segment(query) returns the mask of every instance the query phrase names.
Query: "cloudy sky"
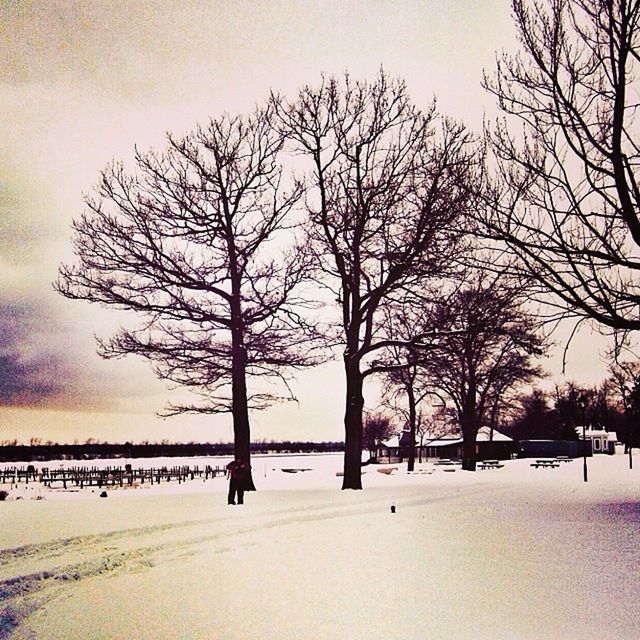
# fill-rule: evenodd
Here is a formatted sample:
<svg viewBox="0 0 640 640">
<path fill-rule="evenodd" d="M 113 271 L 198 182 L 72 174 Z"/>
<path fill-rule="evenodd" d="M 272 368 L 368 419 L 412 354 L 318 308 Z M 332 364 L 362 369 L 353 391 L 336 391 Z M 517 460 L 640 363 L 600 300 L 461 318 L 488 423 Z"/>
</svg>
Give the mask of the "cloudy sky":
<svg viewBox="0 0 640 640">
<path fill-rule="evenodd" d="M 51 289 L 60 262 L 71 260 L 70 223 L 82 210 L 82 195 L 90 190 L 100 171 L 111 159 L 130 159 L 134 145 L 143 149 L 161 145 L 165 131 L 181 133 L 221 111 L 248 111 L 273 88 L 289 94 L 302 84 L 317 82 L 322 72 L 370 79 L 380 67 L 405 78 L 416 103 L 425 107 L 437 95 L 440 110 L 478 129 L 484 113 L 495 113 L 492 101 L 479 86 L 483 68 L 492 69 L 496 51 L 515 47 L 507 0 L 335 1 L 227 1 L 5 0 L 0 3 L 0 319 L 0 439 L 37 437 L 65 442 L 92 437 L 108 440 L 228 440 L 231 436 L 230 418 L 187 416 L 164 421 L 154 417 L 168 395 L 164 385 L 154 379 L 146 364 L 132 359 L 104 362 L 95 353 L 94 335 L 106 335 L 118 319 L 113 312 L 63 299 Z M 342 438 L 343 391 L 338 363 L 303 376 L 296 387 L 300 404 L 281 406 L 252 418 L 255 438 L 336 439 Z M 567 377 L 588 382 L 601 379 L 604 369 L 585 336 L 582 348 L 571 350 Z M 554 374 L 560 373 L 557 356 L 545 364 Z M 369 404 L 375 403 L 375 391 L 369 390 Z"/>
</svg>

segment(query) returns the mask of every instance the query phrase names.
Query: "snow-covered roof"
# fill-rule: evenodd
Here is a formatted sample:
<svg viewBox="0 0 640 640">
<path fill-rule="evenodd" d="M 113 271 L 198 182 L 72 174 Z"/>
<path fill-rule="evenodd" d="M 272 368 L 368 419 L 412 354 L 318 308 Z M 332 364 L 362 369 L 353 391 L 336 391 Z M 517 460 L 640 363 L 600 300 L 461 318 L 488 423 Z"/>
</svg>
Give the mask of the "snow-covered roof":
<svg viewBox="0 0 640 640">
<path fill-rule="evenodd" d="M 616 434 L 605 430 L 591 429 L 585 429 L 585 437 L 589 438 L 598 437 L 607 438 L 608 440 L 615 441 L 616 439 Z M 582 427 L 576 427 L 576 431 L 582 439 Z"/>
<path fill-rule="evenodd" d="M 484 427 L 479 430 L 476 440 L 478 442 L 496 441 L 507 442 L 513 441 L 511 438 L 495 430 L 493 432 L 493 437 L 491 438 L 490 428 Z M 423 443 L 427 446 L 444 446 L 457 443 L 462 443 L 462 437 L 455 437 L 448 437 L 438 438 L 431 441 L 426 438 Z"/>
<path fill-rule="evenodd" d="M 454 436 L 434 437 L 427 435 L 422 438 L 423 446 L 444 446 L 454 444 L 462 443 L 462 438 L 458 436 Z M 381 443 L 382 445 L 388 448 L 397 448 L 401 446 L 400 441 L 402 436 L 395 436 Z M 419 446 L 420 442 L 416 440 L 416 446 Z"/>
<path fill-rule="evenodd" d="M 459 444 L 462 444 L 463 440 L 461 437 L 445 437 L 441 438 L 431 440 L 427 439 L 423 441 L 423 446 L 434 447 L 441 447 Z"/>
<path fill-rule="evenodd" d="M 436 447 L 440 447 L 458 444 L 462 443 L 463 440 L 461 436 L 453 435 L 438 437 L 427 434 L 422 438 L 423 446 Z M 479 430 L 476 442 L 486 442 L 491 440 L 491 435 L 489 427 L 483 427 Z M 401 446 L 400 443 L 401 436 L 395 436 L 390 439 L 383 442 L 382 445 L 388 448 L 397 448 Z M 511 438 L 493 429 L 493 441 L 500 441 L 504 442 L 513 440 Z M 420 443 L 417 439 L 416 446 L 419 446 Z"/>
<path fill-rule="evenodd" d="M 388 440 L 382 442 L 382 445 L 389 448 L 396 448 L 400 446 L 399 442 L 400 438 L 399 436 L 394 436 Z"/>
<path fill-rule="evenodd" d="M 493 437 L 491 437 L 491 431 L 489 427 L 480 427 L 476 441 L 501 441 L 505 442 L 508 441 L 512 441 L 512 439 L 506 435 L 494 429 L 493 432 Z"/>
</svg>

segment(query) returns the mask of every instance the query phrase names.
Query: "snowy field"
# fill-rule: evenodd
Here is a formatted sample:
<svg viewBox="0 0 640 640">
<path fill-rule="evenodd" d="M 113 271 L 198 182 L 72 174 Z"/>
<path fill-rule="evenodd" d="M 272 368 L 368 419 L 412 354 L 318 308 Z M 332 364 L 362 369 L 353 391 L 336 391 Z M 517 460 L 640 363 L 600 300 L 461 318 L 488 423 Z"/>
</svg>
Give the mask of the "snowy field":
<svg viewBox="0 0 640 640">
<path fill-rule="evenodd" d="M 105 500 L 95 487 L 79 491 L 43 490 L 32 484 L 12 491 L 8 500 L 0 503 L 0 638 L 47 640 L 51 639 L 364 640 L 416 640 L 639 639 L 640 456 L 629 471 L 627 456 L 598 456 L 589 460 L 589 483 L 583 483 L 581 459 L 550 469 L 533 469 L 529 460 L 508 461 L 503 468 L 470 473 L 424 464 L 412 475 L 401 465 L 389 475 L 367 465 L 361 492 L 340 492 L 340 455 L 254 458 L 253 465 L 258 492 L 247 494 L 245 506 L 226 506 L 226 479 L 110 489 Z M 181 462 L 147 461 L 151 467 Z M 205 458 L 188 463 L 206 465 Z"/>
</svg>

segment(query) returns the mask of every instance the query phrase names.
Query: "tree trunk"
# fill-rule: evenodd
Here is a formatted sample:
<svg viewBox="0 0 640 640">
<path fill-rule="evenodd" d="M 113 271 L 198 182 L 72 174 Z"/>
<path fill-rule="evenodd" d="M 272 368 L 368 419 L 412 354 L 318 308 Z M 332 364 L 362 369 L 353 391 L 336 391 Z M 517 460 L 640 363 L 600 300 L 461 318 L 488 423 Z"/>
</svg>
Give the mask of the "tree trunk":
<svg viewBox="0 0 640 640">
<path fill-rule="evenodd" d="M 477 410 L 476 401 L 476 391 L 475 384 L 470 383 L 465 400 L 461 420 L 461 426 L 463 437 L 463 451 L 462 470 L 472 471 L 476 471 L 477 447 L 476 443 L 478 430 L 478 422 L 476 414 Z"/>
<path fill-rule="evenodd" d="M 407 470 L 413 473 L 415 466 L 415 451 L 416 429 L 416 403 L 414 390 L 412 384 L 409 384 L 406 389 L 407 393 L 409 409 L 409 435 L 410 439 L 409 446 L 409 454 Z"/>
<path fill-rule="evenodd" d="M 353 489 L 358 490 L 362 489 L 361 474 L 361 464 L 363 433 L 362 418 L 364 404 L 363 391 L 363 379 L 357 363 L 350 362 L 349 358 L 345 354 L 346 388 L 346 406 L 344 422 L 345 428 L 345 444 L 344 471 L 342 489 Z"/>
<path fill-rule="evenodd" d="M 470 428 L 466 429 L 463 429 L 463 452 L 462 469 L 468 471 L 476 471 L 476 460 L 477 456 L 476 447 L 477 430 Z"/>
<path fill-rule="evenodd" d="M 241 325 L 232 328 L 232 409 L 234 436 L 234 450 L 235 458 L 243 460 L 250 465 L 250 425 L 248 411 L 246 376 L 246 352 Z M 256 490 L 252 475 L 251 469 L 249 469 L 245 490 L 250 491 Z"/>
</svg>

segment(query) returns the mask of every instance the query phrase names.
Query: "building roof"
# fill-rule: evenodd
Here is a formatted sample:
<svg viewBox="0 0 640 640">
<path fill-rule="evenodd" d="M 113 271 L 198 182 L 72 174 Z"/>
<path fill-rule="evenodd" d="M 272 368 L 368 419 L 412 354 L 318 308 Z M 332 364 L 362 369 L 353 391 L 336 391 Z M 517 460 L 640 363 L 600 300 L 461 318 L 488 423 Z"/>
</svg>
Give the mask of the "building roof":
<svg viewBox="0 0 640 640">
<path fill-rule="evenodd" d="M 432 447 L 441 447 L 454 445 L 458 444 L 462 444 L 463 440 L 461 437 L 444 437 L 431 440 L 425 438 L 423 446 Z"/>
<path fill-rule="evenodd" d="M 605 430 L 591 429 L 585 429 L 585 437 L 603 437 L 609 440 L 614 441 L 616 440 L 616 434 Z M 575 428 L 580 438 L 582 438 L 582 426 Z"/>
<path fill-rule="evenodd" d="M 477 441 L 512 441 L 512 438 L 494 429 L 492 435 L 489 427 L 481 427 L 478 432 Z"/>
<path fill-rule="evenodd" d="M 428 434 L 423 437 L 423 446 L 436 447 L 441 447 L 459 444 L 463 442 L 462 436 L 452 435 L 437 437 L 433 437 Z M 402 435 L 395 436 L 383 442 L 382 445 L 388 448 L 397 448 L 405 444 L 407 432 L 403 432 Z M 486 442 L 491 440 L 491 433 L 489 427 L 482 427 L 479 431 L 476 440 L 478 442 Z M 493 441 L 500 441 L 504 442 L 513 440 L 511 438 L 493 429 Z M 419 446 L 420 442 L 416 440 L 416 446 Z"/>
</svg>

